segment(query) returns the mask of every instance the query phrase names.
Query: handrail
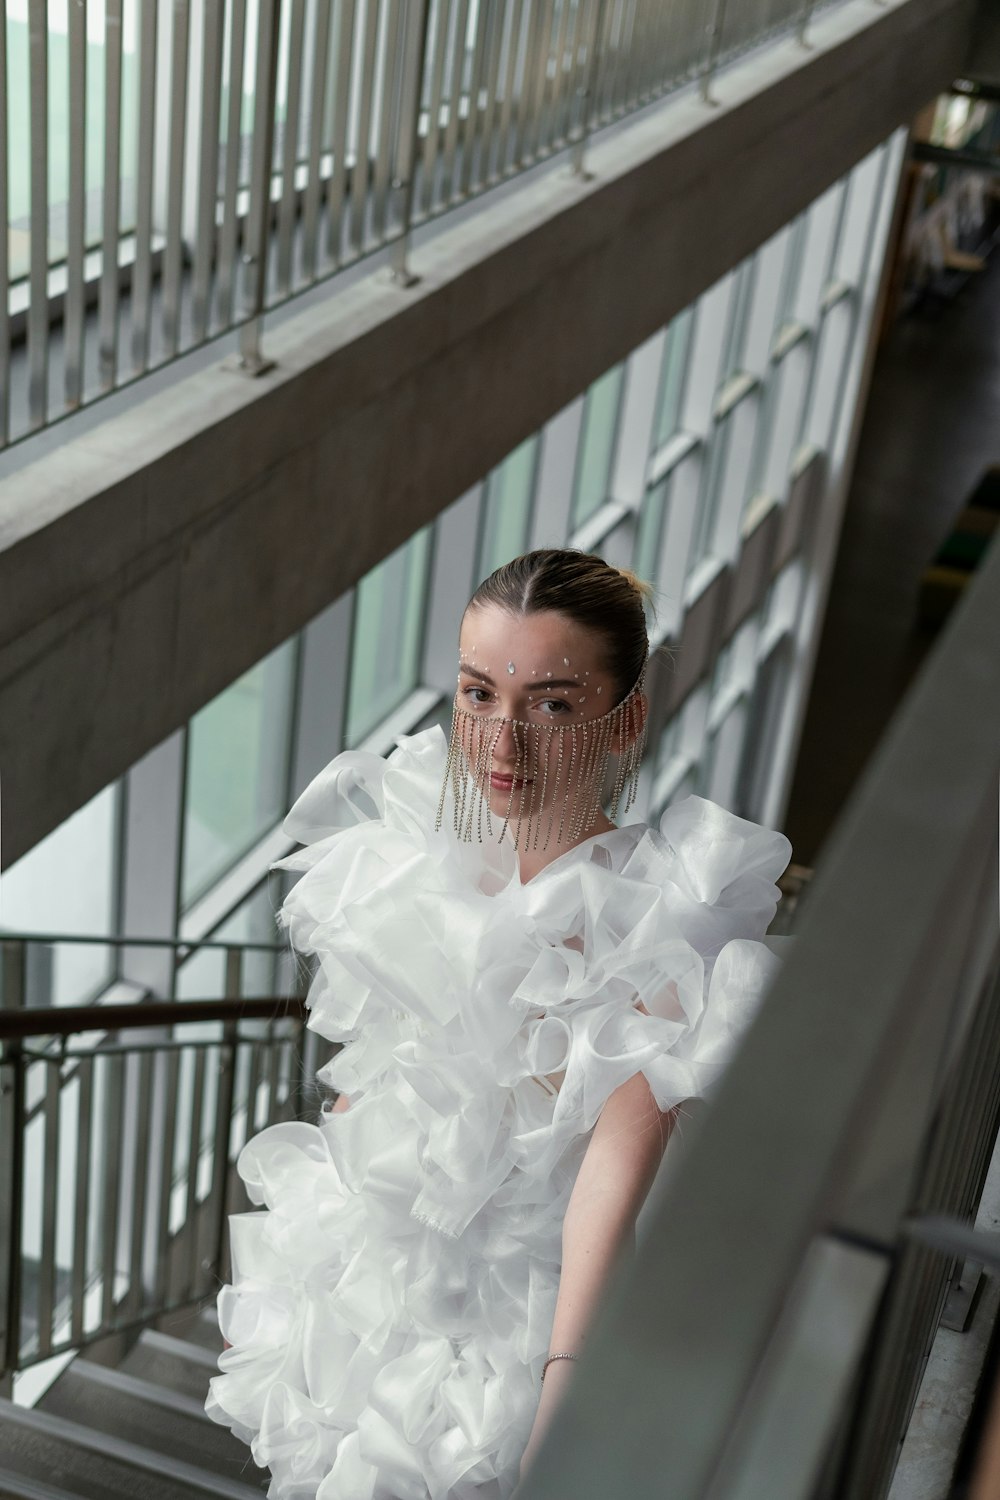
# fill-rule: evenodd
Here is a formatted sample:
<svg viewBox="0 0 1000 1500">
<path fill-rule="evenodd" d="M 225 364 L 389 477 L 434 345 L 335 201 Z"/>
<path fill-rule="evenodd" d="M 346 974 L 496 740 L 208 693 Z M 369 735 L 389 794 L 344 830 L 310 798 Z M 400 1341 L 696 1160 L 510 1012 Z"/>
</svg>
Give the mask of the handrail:
<svg viewBox="0 0 1000 1500">
<path fill-rule="evenodd" d="M 0 1010 L 0 1042 L 31 1036 L 63 1036 L 94 1031 L 134 1030 L 202 1022 L 262 1019 L 303 1019 L 307 1012 L 305 1001 L 299 997 L 231 999 L 199 1001 L 156 1001 L 122 1004 Z"/>
<path fill-rule="evenodd" d="M 152 947 L 177 951 L 211 949 L 282 953 L 290 951 L 286 944 L 231 940 L 127 936 L 94 935 L 17 931 L 0 928 L 0 944 L 11 943 L 90 945 L 114 947 Z"/>
</svg>

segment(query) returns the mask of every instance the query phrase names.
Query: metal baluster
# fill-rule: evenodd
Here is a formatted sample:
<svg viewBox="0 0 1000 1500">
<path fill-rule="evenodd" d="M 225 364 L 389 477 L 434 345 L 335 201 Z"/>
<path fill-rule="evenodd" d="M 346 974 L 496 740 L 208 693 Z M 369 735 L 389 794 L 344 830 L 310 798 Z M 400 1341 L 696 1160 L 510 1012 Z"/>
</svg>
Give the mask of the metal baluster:
<svg viewBox="0 0 1000 1500">
<path fill-rule="evenodd" d="M 433 57 L 428 105 L 427 128 L 423 143 L 422 162 L 422 178 L 419 213 L 422 218 L 434 210 L 434 180 L 441 135 L 440 123 L 448 30 L 449 0 L 435 0 L 429 11 L 429 26 L 432 18 L 434 30 Z"/>
<path fill-rule="evenodd" d="M 68 8 L 68 180 L 66 279 L 64 330 L 64 398 L 69 408 L 79 407 L 83 393 L 84 331 L 85 306 L 84 293 L 86 151 L 87 0 L 78 0 Z"/>
<path fill-rule="evenodd" d="M 130 1073 L 135 1085 L 132 1093 L 129 1117 L 135 1132 L 133 1165 L 131 1177 L 129 1281 L 127 1298 L 128 1318 L 132 1320 L 138 1317 L 145 1301 L 143 1281 L 143 1246 L 146 1233 L 148 1206 L 150 1128 L 152 1097 L 152 1054 L 147 1050 L 130 1056 Z"/>
<path fill-rule="evenodd" d="M 538 6 L 540 17 L 536 37 L 536 49 L 526 57 L 526 90 L 528 99 L 527 124 L 525 135 L 526 143 L 530 143 L 525 153 L 528 162 L 537 161 L 543 154 L 543 126 L 546 96 L 548 91 L 548 66 L 553 44 L 553 35 L 555 24 L 555 0 L 545 0 L 544 6 Z"/>
<path fill-rule="evenodd" d="M 495 175 L 491 168 L 491 161 L 497 110 L 497 96 L 504 30 L 504 6 L 495 3 L 490 6 L 490 31 L 487 54 L 486 79 L 486 100 L 484 109 L 479 161 L 478 184 L 482 189 L 495 181 Z"/>
<path fill-rule="evenodd" d="M 152 306 L 152 260 L 154 159 L 157 56 L 158 0 L 140 0 L 139 48 L 138 131 L 136 151 L 136 238 L 131 295 L 131 355 L 133 371 L 138 375 L 148 368 Z"/>
<path fill-rule="evenodd" d="M 413 207 L 416 146 L 430 15 L 429 0 L 412 0 L 407 7 L 407 27 L 402 95 L 400 105 L 400 125 L 397 142 L 393 189 L 397 221 L 402 228 L 393 245 L 389 271 L 390 277 L 396 284 L 405 287 L 412 285 L 419 279 L 408 270 L 407 261 Z"/>
<path fill-rule="evenodd" d="M 102 1194 L 103 1210 L 101 1234 L 102 1326 L 109 1330 L 114 1326 L 117 1271 L 118 1226 L 121 1170 L 121 1141 L 124 1059 L 120 1052 L 106 1056 L 104 1123 L 102 1145 Z"/>
<path fill-rule="evenodd" d="M 812 46 L 807 39 L 808 26 L 815 6 L 815 0 L 803 0 L 802 6 L 796 28 L 796 39 L 804 47 Z"/>
<path fill-rule="evenodd" d="M 122 0 L 106 0 L 104 40 L 105 54 L 104 133 L 104 178 L 102 194 L 102 253 L 99 298 L 98 335 L 99 378 L 101 390 L 111 390 L 116 383 L 119 309 L 118 253 L 120 234 L 120 165 L 122 54 Z"/>
<path fill-rule="evenodd" d="M 564 145 L 570 145 L 575 139 L 575 118 L 578 110 L 579 80 L 582 65 L 581 57 L 584 47 L 590 10 L 589 0 L 573 0 L 572 16 L 567 44 L 569 52 L 569 61 L 565 73 L 558 119 L 557 132 Z"/>
<path fill-rule="evenodd" d="M 502 180 L 513 162 L 509 162 L 513 141 L 512 134 L 513 102 L 517 81 L 517 62 L 523 13 L 524 0 L 511 0 L 511 4 L 503 9 L 509 17 L 508 49 L 504 85 L 504 93 L 499 128 L 499 140 L 496 171 L 494 181 Z"/>
<path fill-rule="evenodd" d="M 162 321 L 165 350 L 168 357 L 177 354 L 180 342 L 181 280 L 183 253 L 184 216 L 183 190 L 186 125 L 189 31 L 189 0 L 173 0 L 169 85 L 170 101 L 165 237 L 162 289 Z"/>
<path fill-rule="evenodd" d="M 193 1049 L 194 1069 L 192 1083 L 191 1111 L 189 1125 L 185 1217 L 185 1232 L 188 1242 L 188 1271 L 186 1293 L 193 1298 L 198 1292 L 200 1281 L 199 1273 L 201 1228 L 199 1211 L 198 1184 L 202 1145 L 206 1060 L 206 1047 L 201 1044 Z"/>
<path fill-rule="evenodd" d="M 202 82 L 197 197 L 197 218 L 192 277 L 192 319 L 194 341 L 201 342 L 208 336 L 209 323 L 211 270 L 216 258 L 216 213 L 220 143 L 221 96 L 225 14 L 223 0 L 204 0 L 202 35 Z"/>
<path fill-rule="evenodd" d="M 49 224 L 48 185 L 48 69 L 47 0 L 29 0 L 30 202 L 29 301 L 27 327 L 29 378 L 29 429 L 41 428 L 47 420 L 48 372 L 48 246 Z"/>
<path fill-rule="evenodd" d="M 267 265 L 270 228 L 271 186 L 281 0 L 261 0 L 258 21 L 254 119 L 249 207 L 246 220 L 243 258 L 246 320 L 240 328 L 238 368 L 248 375 L 259 376 L 274 365 L 263 356 L 260 345 L 261 325 L 267 290 Z"/>
<path fill-rule="evenodd" d="M 170 1258 L 170 1210 L 172 1193 L 177 1115 L 177 1101 L 180 1055 L 178 1048 L 174 1047 L 157 1059 L 160 1075 L 164 1082 L 162 1134 L 157 1144 L 159 1156 L 158 1202 L 156 1212 L 156 1245 L 154 1275 L 154 1296 L 156 1309 L 163 1309 L 166 1304 Z"/>
<path fill-rule="evenodd" d="M 224 1023 L 222 1044 L 220 1054 L 213 1155 L 211 1200 L 214 1233 L 211 1241 L 213 1261 L 206 1268 L 214 1279 L 222 1277 L 227 1258 L 227 1211 L 236 1065 L 239 1043 L 238 1022 L 231 1020 Z M 242 988 L 242 951 L 237 947 L 227 947 L 225 964 L 225 999 L 240 999 Z"/>
<path fill-rule="evenodd" d="M 84 1330 L 84 1300 L 86 1295 L 88 1260 L 88 1233 L 91 1207 L 90 1198 L 91 1135 L 93 1104 L 93 1056 L 79 1058 L 77 1069 L 78 1097 L 74 1195 L 74 1219 L 71 1282 L 71 1342 L 78 1347 L 82 1341 Z"/>
<path fill-rule="evenodd" d="M 586 60 L 583 80 L 579 93 L 579 115 L 578 134 L 573 144 L 571 154 L 571 172 L 582 177 L 587 175 L 584 162 L 586 149 L 597 102 L 600 49 L 605 20 L 607 0 L 595 0 L 590 9 L 590 28 L 586 42 Z"/>
<path fill-rule="evenodd" d="M 442 164 L 441 207 L 449 203 L 456 197 L 456 156 L 464 69 L 465 43 L 468 15 L 468 0 L 457 0 L 454 10 L 453 52 L 451 62 L 448 102 L 448 112 Z"/>
<path fill-rule="evenodd" d="M 44 1140 L 42 1179 L 42 1224 L 37 1309 L 38 1325 L 38 1353 L 43 1357 L 52 1350 L 55 1301 L 56 1246 L 56 1219 L 58 1194 L 61 1085 L 61 1059 L 46 1059 L 41 1065 L 45 1071 Z"/>
<path fill-rule="evenodd" d="M 279 1073 L 284 1050 L 281 1037 L 275 1037 L 273 1024 L 268 1026 L 268 1041 L 269 1045 L 266 1087 L 266 1100 L 265 1125 L 273 1124 L 279 1117 Z M 286 1118 L 293 1115 L 295 1111 L 286 1111 Z"/>
<path fill-rule="evenodd" d="M 2 1043 L 4 1056 L 0 1064 L 0 1210 L 5 1210 L 2 1222 L 3 1235 L 0 1239 L 0 1395 L 10 1398 L 13 1374 L 19 1365 L 21 1337 L 22 1239 L 25 1091 L 23 1045 L 17 1039 Z M 3 981 L 3 1001 L 6 1009 L 21 1009 L 25 996 L 26 949 L 24 942 L 2 942 L 0 946 Z"/>
<path fill-rule="evenodd" d="M 6 446 L 9 439 L 10 335 L 9 324 L 9 268 L 8 115 L 6 24 L 0 26 L 0 447 Z"/>
<path fill-rule="evenodd" d="M 229 68 L 224 176 L 222 198 L 222 219 L 216 276 L 216 300 L 217 316 L 221 325 L 227 328 L 233 323 L 234 295 L 238 228 L 237 203 L 242 155 L 242 113 L 246 23 L 246 0 L 232 0 L 230 16 Z"/>
<path fill-rule="evenodd" d="M 291 0 L 289 15 L 288 59 L 286 102 L 281 154 L 281 186 L 278 224 L 276 270 L 276 288 L 278 296 L 283 298 L 289 294 L 292 282 L 293 238 L 297 207 L 296 184 L 296 168 L 300 113 L 305 13 L 305 0 Z"/>
<path fill-rule="evenodd" d="M 562 102 L 566 80 L 564 63 L 568 37 L 571 0 L 560 0 L 559 21 L 554 50 L 554 70 L 549 98 L 545 114 L 545 132 L 550 149 L 555 148 L 561 137 L 559 123 L 562 110 Z"/>
<path fill-rule="evenodd" d="M 307 178 L 303 209 L 302 238 L 302 258 L 303 276 L 308 283 L 315 279 L 318 252 L 319 212 L 322 189 L 321 161 L 326 98 L 326 86 L 330 44 L 331 0 L 317 0 L 311 44 L 313 54 L 310 84 L 310 104 Z"/>
<path fill-rule="evenodd" d="M 487 35 L 492 22 L 493 5 L 492 0 L 480 0 L 477 16 L 468 91 L 468 107 L 466 115 L 460 178 L 462 196 L 466 198 L 473 189 L 473 163 L 476 152 L 476 143 L 480 128 L 480 96 Z"/>
<path fill-rule="evenodd" d="M 703 102 L 709 105 L 714 105 L 718 102 L 712 97 L 711 88 L 720 55 L 727 0 L 714 0 L 711 19 L 706 29 L 706 54 L 700 82 L 700 91 Z"/>
<path fill-rule="evenodd" d="M 245 1120 L 244 1140 L 249 1140 L 256 1131 L 256 1104 L 261 1081 L 261 1068 L 263 1048 L 265 1044 L 257 1040 L 253 1040 L 248 1043 L 249 1049 L 249 1060 Z"/>
<path fill-rule="evenodd" d="M 390 1 L 383 12 L 385 19 L 385 41 L 383 54 L 382 79 L 372 190 L 372 235 L 375 243 L 383 243 L 386 237 L 386 214 L 393 155 L 393 141 L 400 129 L 401 95 L 406 89 L 406 79 L 399 76 L 401 64 L 405 67 L 405 48 L 400 46 L 400 32 L 405 26 L 409 5 Z M 395 198 L 396 183 L 394 178 L 393 186 Z M 401 25 L 400 11 L 404 12 Z"/>
<path fill-rule="evenodd" d="M 354 40 L 355 0 L 339 0 L 336 66 L 334 92 L 334 125 L 332 143 L 333 157 L 327 203 L 328 246 L 332 266 L 340 266 L 342 259 L 343 210 L 346 193 L 346 157 Z"/>
<path fill-rule="evenodd" d="M 368 208 L 369 184 L 369 151 L 373 88 L 379 13 L 379 0 L 364 0 L 361 39 L 362 58 L 360 94 L 357 113 L 357 138 L 350 190 L 350 242 L 355 255 L 360 255 L 365 247 L 365 230 Z"/>
</svg>

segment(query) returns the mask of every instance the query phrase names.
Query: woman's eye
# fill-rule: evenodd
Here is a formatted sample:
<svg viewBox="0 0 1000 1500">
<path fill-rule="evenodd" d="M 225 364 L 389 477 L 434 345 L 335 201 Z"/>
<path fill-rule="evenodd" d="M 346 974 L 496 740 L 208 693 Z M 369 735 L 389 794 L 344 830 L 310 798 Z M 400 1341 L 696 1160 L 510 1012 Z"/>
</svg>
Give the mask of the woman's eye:
<svg viewBox="0 0 1000 1500">
<path fill-rule="evenodd" d="M 533 707 L 545 709 L 550 715 L 555 715 L 572 712 L 570 705 L 563 700 L 539 700 Z"/>
<path fill-rule="evenodd" d="M 464 695 L 475 705 L 480 705 L 489 701 L 490 695 L 487 689 L 480 687 L 473 686 L 468 687 L 463 690 Z"/>
</svg>

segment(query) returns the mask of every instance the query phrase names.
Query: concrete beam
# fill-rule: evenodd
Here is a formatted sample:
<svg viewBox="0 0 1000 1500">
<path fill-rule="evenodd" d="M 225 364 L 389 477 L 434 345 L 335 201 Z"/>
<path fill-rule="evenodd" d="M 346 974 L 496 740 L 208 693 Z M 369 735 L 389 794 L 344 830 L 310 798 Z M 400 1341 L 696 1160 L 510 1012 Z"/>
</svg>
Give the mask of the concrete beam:
<svg viewBox="0 0 1000 1500">
<path fill-rule="evenodd" d="M 1 862 L 9 864 L 458 496 L 529 434 L 798 212 L 952 79 L 966 54 L 973 0 L 900 0 L 883 8 L 855 0 L 818 17 L 806 51 L 789 39 L 719 76 L 712 108 L 687 92 L 590 147 L 586 183 L 558 169 L 436 235 L 413 260 L 421 281 L 407 292 L 370 277 L 267 334 L 275 369 L 256 383 L 210 368 L 74 440 L 0 484 L 0 768 L 5 796 Z"/>
</svg>

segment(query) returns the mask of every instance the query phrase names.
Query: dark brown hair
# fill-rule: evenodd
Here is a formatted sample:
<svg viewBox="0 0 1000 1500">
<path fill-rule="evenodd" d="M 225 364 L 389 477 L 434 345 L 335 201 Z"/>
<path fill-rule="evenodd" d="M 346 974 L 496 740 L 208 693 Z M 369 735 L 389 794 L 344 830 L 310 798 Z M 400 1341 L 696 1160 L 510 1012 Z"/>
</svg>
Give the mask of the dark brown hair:
<svg viewBox="0 0 1000 1500">
<path fill-rule="evenodd" d="M 644 603 L 653 591 L 629 571 L 614 567 L 598 556 L 573 549 L 539 549 L 517 557 L 488 576 L 477 588 L 466 608 L 493 604 L 516 616 L 555 610 L 596 634 L 604 643 L 607 670 L 616 684 L 616 701 L 623 699 L 637 682 L 649 649 Z"/>
</svg>

